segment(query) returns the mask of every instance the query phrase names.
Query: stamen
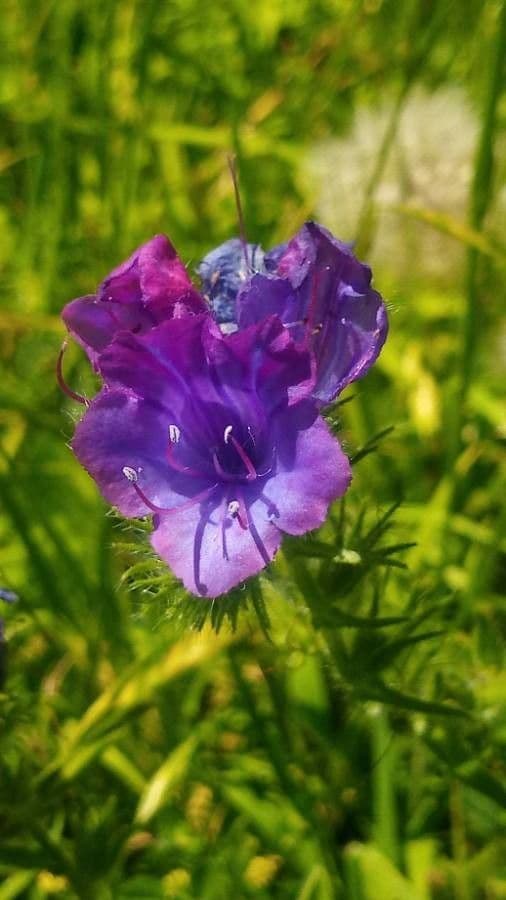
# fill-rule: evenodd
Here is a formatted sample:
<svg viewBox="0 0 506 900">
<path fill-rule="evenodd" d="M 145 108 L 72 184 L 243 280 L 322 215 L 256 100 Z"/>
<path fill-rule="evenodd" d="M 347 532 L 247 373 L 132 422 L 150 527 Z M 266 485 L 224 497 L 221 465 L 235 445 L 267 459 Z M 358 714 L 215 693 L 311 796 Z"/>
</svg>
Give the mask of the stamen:
<svg viewBox="0 0 506 900">
<path fill-rule="evenodd" d="M 184 465 L 178 461 L 175 457 L 174 452 L 174 447 L 172 443 L 169 443 L 167 449 L 167 460 L 171 468 L 175 470 L 184 474 L 189 475 L 200 477 L 202 476 L 202 473 L 194 469 Z"/>
<path fill-rule="evenodd" d="M 248 474 L 247 476 L 248 480 L 253 480 L 257 478 L 257 473 L 255 468 L 250 458 L 243 448 L 233 435 L 234 434 L 230 434 L 230 439 L 233 445 L 245 466 L 247 470 Z"/>
<path fill-rule="evenodd" d="M 226 444 L 231 443 L 237 452 L 240 458 L 244 464 L 247 471 L 247 480 L 251 481 L 257 478 L 258 474 L 252 461 L 249 456 L 233 434 L 233 425 L 228 425 L 224 430 L 224 441 Z M 225 472 L 218 458 L 215 450 L 212 455 L 214 465 L 217 473 L 226 480 L 235 480 L 235 476 Z M 248 429 L 251 436 L 254 442 L 250 429 Z"/>
<path fill-rule="evenodd" d="M 224 470 L 221 465 L 218 458 L 216 451 L 213 451 L 212 457 L 214 466 L 217 474 L 225 480 L 232 480 L 232 476 L 228 475 Z"/>
<path fill-rule="evenodd" d="M 228 561 L 229 559 L 227 544 L 226 530 L 227 526 L 227 516 L 226 512 L 222 515 L 221 524 L 221 531 L 222 551 L 222 555 L 224 559 Z"/>
<path fill-rule="evenodd" d="M 249 520 L 248 513 L 244 499 L 241 493 L 238 501 L 240 504 L 240 509 L 237 515 L 238 522 L 243 530 L 247 530 L 249 527 Z"/>
<path fill-rule="evenodd" d="M 180 428 L 174 424 L 170 424 L 168 429 L 170 442 L 167 448 L 167 460 L 170 466 L 176 471 L 189 475 L 201 477 L 202 473 L 196 470 L 182 464 L 175 457 L 174 453 L 175 447 L 173 446 L 180 442 L 181 434 Z"/>
<path fill-rule="evenodd" d="M 124 477 L 131 483 L 133 488 L 143 503 L 154 513 L 168 513 L 186 510 L 207 499 L 218 485 L 216 484 L 206 489 L 178 506 L 169 508 L 161 507 L 151 501 L 146 495 L 138 483 L 138 473 L 133 467 L 125 466 L 122 470 Z"/>
<path fill-rule="evenodd" d="M 238 521 L 243 530 L 247 530 L 248 526 L 248 519 L 247 512 L 243 498 L 231 500 L 228 504 L 227 510 L 229 515 Z"/>
<path fill-rule="evenodd" d="M 238 178 L 236 156 L 228 155 L 227 160 L 233 184 L 236 206 L 239 228 L 240 238 L 247 271 L 251 269 L 248 253 L 248 244 L 246 236 L 243 212 L 240 196 Z"/>
<path fill-rule="evenodd" d="M 63 356 L 68 345 L 67 339 L 65 339 L 62 344 L 61 348 L 58 355 L 56 366 L 56 372 L 57 382 L 61 390 L 72 399 L 88 407 L 90 401 L 82 395 L 72 390 L 66 383 L 63 376 L 62 366 L 63 362 Z"/>
</svg>

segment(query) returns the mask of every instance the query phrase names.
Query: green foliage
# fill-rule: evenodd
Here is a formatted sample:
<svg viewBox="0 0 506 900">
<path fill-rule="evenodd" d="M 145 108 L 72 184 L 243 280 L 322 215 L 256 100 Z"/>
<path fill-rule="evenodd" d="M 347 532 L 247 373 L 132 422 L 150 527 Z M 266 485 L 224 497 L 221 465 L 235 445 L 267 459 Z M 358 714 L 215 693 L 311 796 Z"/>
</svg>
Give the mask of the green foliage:
<svg viewBox="0 0 506 900">
<path fill-rule="evenodd" d="M 295 898 L 305 900 L 496 900 L 506 896 L 504 759 L 506 740 L 504 656 L 506 521 L 504 511 L 504 237 L 496 227 L 503 167 L 505 3 L 449 0 L 287 0 L 201 4 L 195 0 L 49 3 L 20 0 L 2 10 L 0 199 L 0 584 L 18 592 L 19 603 L 2 611 L 8 639 L 7 678 L 0 694 L 0 898 L 108 900 Z M 326 208 L 306 165 L 314 150 L 347 137 L 364 110 L 375 114 L 385 102 L 389 105 L 355 201 L 358 245 L 373 256 L 376 284 L 391 300 L 391 334 L 378 365 L 328 416 L 354 466 L 353 486 L 319 533 L 285 542 L 275 564 L 259 578 L 213 602 L 189 597 L 149 550 L 147 522 L 119 522 L 66 448 L 77 412 L 56 390 L 53 367 L 64 332 L 57 315 L 66 300 L 89 291 L 133 247 L 160 229 L 169 233 L 189 264 L 237 229 L 225 154 L 237 153 L 248 234 L 266 245 L 286 239 L 306 217 Z M 399 131 L 415 90 L 459 89 L 470 101 L 475 127 L 463 214 L 456 213 L 443 190 L 436 204 L 410 200 L 411 169 Z M 393 159 L 407 200 L 389 205 L 390 227 L 401 231 L 400 253 L 382 255 L 385 180 Z M 66 379 L 80 391 L 92 393 L 95 386 L 77 348 L 66 359 Z M 431 150 L 423 125 L 416 140 L 429 160 L 452 161 L 449 142 Z"/>
</svg>

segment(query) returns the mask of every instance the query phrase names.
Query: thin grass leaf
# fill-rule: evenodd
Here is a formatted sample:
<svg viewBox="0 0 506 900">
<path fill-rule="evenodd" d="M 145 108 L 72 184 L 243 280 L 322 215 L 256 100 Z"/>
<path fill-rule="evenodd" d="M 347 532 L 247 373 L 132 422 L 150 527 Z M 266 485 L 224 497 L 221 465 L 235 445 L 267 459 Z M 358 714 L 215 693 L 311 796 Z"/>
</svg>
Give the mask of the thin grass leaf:
<svg viewBox="0 0 506 900">
<path fill-rule="evenodd" d="M 145 825 L 156 815 L 166 802 L 171 792 L 183 778 L 198 745 L 198 736 L 190 736 L 171 753 L 167 759 L 155 773 L 144 789 L 139 801 L 135 817 L 136 821 Z"/>
<path fill-rule="evenodd" d="M 382 440 L 392 433 L 395 430 L 395 426 L 391 425 L 383 429 L 373 436 L 364 446 L 360 448 L 349 458 L 352 465 L 356 465 L 360 461 L 370 454 L 377 450 Z"/>
<path fill-rule="evenodd" d="M 356 693 L 363 699 L 372 700 L 405 710 L 425 713 L 429 715 L 438 715 L 452 717 L 470 718 L 470 714 L 464 709 L 433 701 L 426 701 L 414 696 L 407 695 L 396 689 L 383 684 L 379 684 L 372 686 L 367 686 L 365 689 L 359 688 Z"/>
</svg>

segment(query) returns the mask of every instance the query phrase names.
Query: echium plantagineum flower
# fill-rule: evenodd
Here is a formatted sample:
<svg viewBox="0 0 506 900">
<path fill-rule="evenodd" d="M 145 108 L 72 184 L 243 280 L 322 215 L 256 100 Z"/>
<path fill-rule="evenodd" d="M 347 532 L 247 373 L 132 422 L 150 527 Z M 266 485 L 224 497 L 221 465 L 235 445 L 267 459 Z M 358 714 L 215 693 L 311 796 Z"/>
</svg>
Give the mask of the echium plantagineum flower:
<svg viewBox="0 0 506 900">
<path fill-rule="evenodd" d="M 75 311 L 72 303 L 64 311 L 65 321 L 87 351 L 104 384 L 77 427 L 72 450 L 98 484 L 104 497 L 126 517 L 153 515 L 152 545 L 192 593 L 212 598 L 226 592 L 271 562 L 285 533 L 298 536 L 323 524 L 330 504 L 347 490 L 351 475 L 349 462 L 320 414 L 322 407 L 371 366 L 386 336 L 386 315 L 381 297 L 370 288 L 370 270 L 357 261 L 350 250 L 313 222 L 306 224 L 292 241 L 266 254 L 257 246 L 233 239 L 208 255 L 200 265 L 204 297 L 194 289 L 168 241 L 157 265 L 154 254 L 142 255 L 148 243 L 103 283 L 110 286 Z M 129 315 L 105 320 L 103 304 L 126 304 Z"/>
<path fill-rule="evenodd" d="M 98 484 L 107 500 L 129 518 L 154 514 L 153 545 L 191 592 L 210 597 L 222 594 L 269 563 L 280 545 L 283 532 L 299 535 L 324 523 L 329 504 L 346 490 L 350 479 L 350 465 L 310 397 L 314 381 L 311 353 L 297 347 L 275 316 L 225 338 L 209 315 L 169 320 L 143 336 L 121 333 L 100 357 L 100 369 L 106 384 L 78 426 L 71 447 Z"/>
</svg>

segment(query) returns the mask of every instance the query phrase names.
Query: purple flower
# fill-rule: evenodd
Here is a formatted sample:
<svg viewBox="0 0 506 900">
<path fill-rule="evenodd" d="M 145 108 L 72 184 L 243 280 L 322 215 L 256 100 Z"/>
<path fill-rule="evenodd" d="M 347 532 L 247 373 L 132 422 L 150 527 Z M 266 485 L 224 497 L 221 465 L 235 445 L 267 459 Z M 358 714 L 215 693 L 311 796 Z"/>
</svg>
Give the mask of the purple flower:
<svg viewBox="0 0 506 900">
<path fill-rule="evenodd" d="M 378 355 L 387 334 L 386 310 L 380 295 L 371 288 L 371 271 L 320 225 L 309 222 L 288 242 L 266 253 L 258 246 L 234 238 L 209 253 L 199 265 L 203 296 L 195 289 L 169 240 L 160 234 L 142 246 L 103 282 L 96 295 L 80 298 L 65 306 L 63 317 L 70 332 L 84 348 L 105 386 L 91 403 L 65 386 L 59 357 L 57 374 L 64 391 L 89 406 L 75 432 L 73 451 L 98 484 L 105 498 L 127 517 L 154 515 L 153 546 L 192 593 L 215 598 L 267 566 L 279 548 L 283 533 L 300 535 L 323 524 L 331 502 L 345 493 L 351 477 L 349 462 L 318 412 L 348 384 L 364 375 Z"/>
<path fill-rule="evenodd" d="M 311 397 L 314 385 L 314 366 L 311 351 L 294 342 L 277 317 L 271 316 L 226 337 L 208 314 L 170 319 L 141 335 L 122 331 L 100 355 L 100 370 L 105 384 L 77 427 L 72 446 L 78 458 L 98 484 L 105 498 L 129 518 L 154 514 L 153 546 L 191 592 L 208 597 L 220 595 L 269 564 L 280 545 L 283 533 L 298 535 L 323 524 L 330 503 L 345 492 L 350 480 L 350 466 L 336 439 L 332 436 Z"/>
<path fill-rule="evenodd" d="M 246 275 L 246 259 L 239 240 L 229 241 L 206 256 L 199 267 L 206 291 L 214 282 L 217 293 L 214 300 L 215 309 L 226 298 L 228 323 L 235 322 L 239 328 L 246 327 L 272 314 L 278 315 L 297 343 L 310 349 L 314 355 L 317 375 L 313 397 L 322 405 L 330 403 L 346 386 L 364 375 L 378 356 L 387 334 L 388 326 L 385 306 L 381 297 L 371 286 L 371 272 L 368 266 L 358 261 L 348 246 L 334 238 L 324 227 L 308 221 L 291 241 L 274 249 L 265 255 L 257 247 L 253 259 L 253 245 L 248 245 L 248 260 L 251 254 L 250 272 Z"/>
<path fill-rule="evenodd" d="M 85 350 L 94 367 L 98 368 L 99 355 L 108 345 L 119 331 L 127 330 L 136 333 L 143 333 L 162 321 L 183 315 L 201 313 L 207 309 L 205 301 L 192 284 L 183 265 L 170 241 L 163 235 L 157 235 L 141 246 L 123 263 L 112 271 L 99 287 L 96 294 L 75 299 L 65 306 L 62 316 L 69 331 Z"/>
</svg>

